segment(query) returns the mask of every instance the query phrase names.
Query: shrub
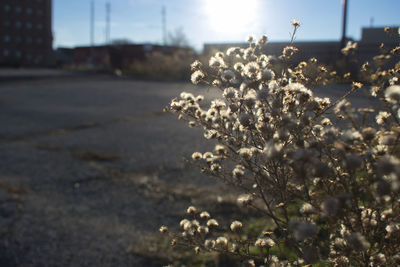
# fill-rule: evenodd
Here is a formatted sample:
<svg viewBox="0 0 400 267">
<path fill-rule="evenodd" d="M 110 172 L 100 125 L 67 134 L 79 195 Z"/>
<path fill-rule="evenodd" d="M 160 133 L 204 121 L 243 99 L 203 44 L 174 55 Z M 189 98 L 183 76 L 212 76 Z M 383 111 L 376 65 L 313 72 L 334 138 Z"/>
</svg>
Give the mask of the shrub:
<svg viewBox="0 0 400 267">
<path fill-rule="evenodd" d="M 194 53 L 190 50 L 178 50 L 171 54 L 166 54 L 158 51 L 147 54 L 145 60 L 141 61 L 137 61 L 132 64 L 125 72 L 130 75 L 132 75 L 144 78 L 161 79 L 165 79 L 186 80 L 190 75 L 190 70 L 187 68 L 194 59 Z"/>
<path fill-rule="evenodd" d="M 371 82 L 371 94 L 380 103 L 372 107 L 354 108 L 347 96 L 364 86 L 353 80 L 351 90 L 333 103 L 327 98 L 316 97 L 307 85 L 315 81 L 327 79 L 325 70 L 319 73 L 302 71 L 308 63 L 293 67 L 288 66 L 287 62 L 297 50 L 292 42 L 283 51 L 279 58 L 266 55 L 261 52 L 268 39 L 264 35 L 256 42 L 250 37 L 248 49 L 230 48 L 225 53 L 219 52 L 210 58 L 208 67 L 196 60 L 191 66 L 193 71 L 191 79 L 194 84 L 204 83 L 212 86 L 221 92 L 221 98 L 211 101 L 210 105 L 202 103 L 203 97 L 184 92 L 177 98 L 172 100 L 167 110 L 187 121 L 190 127 L 198 127 L 204 130 L 204 138 L 217 141 L 214 151 L 194 152 L 190 161 L 204 172 L 221 180 L 243 192 L 237 199 L 238 205 L 258 211 L 265 219 L 264 227 L 255 237 L 246 233 L 246 222 L 233 221 L 231 225 L 222 226 L 208 213 L 191 206 L 187 210 L 187 217 L 179 223 L 183 233 L 171 233 L 172 245 L 183 244 L 193 248 L 196 253 L 213 251 L 229 255 L 248 266 L 262 265 L 271 266 L 304 266 L 308 264 L 321 264 L 318 266 L 396 266 L 400 264 L 400 161 L 399 157 L 400 119 L 400 106 L 399 63 L 396 68 L 369 73 Z M 357 47 L 350 43 L 342 52 L 349 53 Z M 371 71 L 366 63 L 361 70 L 365 73 Z M 169 229 L 163 226 L 159 231 L 167 233 Z M 274 68 L 274 64 L 282 64 L 281 69 Z M 299 25 L 295 20 L 294 33 Z M 390 53 L 398 54 L 399 47 Z"/>
</svg>

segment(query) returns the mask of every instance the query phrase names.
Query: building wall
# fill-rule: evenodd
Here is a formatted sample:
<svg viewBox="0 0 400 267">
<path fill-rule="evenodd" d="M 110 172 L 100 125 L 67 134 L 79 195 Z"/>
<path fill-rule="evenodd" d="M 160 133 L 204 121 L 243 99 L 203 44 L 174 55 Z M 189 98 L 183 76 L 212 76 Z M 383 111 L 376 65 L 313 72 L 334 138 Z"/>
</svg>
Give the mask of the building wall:
<svg viewBox="0 0 400 267">
<path fill-rule="evenodd" d="M 328 41 L 326 42 L 297 42 L 293 45 L 299 49 L 299 50 L 293 57 L 291 61 L 294 62 L 306 61 L 310 58 L 314 57 L 318 59 L 318 61 L 326 64 L 330 64 L 335 62 L 338 57 L 340 48 L 340 42 Z M 238 47 L 245 48 L 249 46 L 244 43 L 234 43 L 228 44 L 204 44 L 204 54 L 207 55 L 216 51 L 221 51 L 226 52 L 227 49 L 231 47 Z M 263 52 L 268 55 L 280 56 L 284 48 L 288 46 L 288 42 L 271 42 L 266 45 Z"/>
<path fill-rule="evenodd" d="M 385 31 L 383 27 L 378 28 L 362 28 L 362 37 L 358 44 L 358 48 L 356 54 L 358 63 L 362 64 L 367 61 L 373 62 L 373 57 L 382 53 L 379 47 L 382 42 L 384 43 L 386 48 L 391 49 L 399 45 L 400 38 L 397 32 L 399 27 L 391 27 L 389 34 Z M 340 52 L 340 41 L 329 41 L 327 42 L 295 42 L 294 46 L 300 50 L 292 57 L 292 62 L 297 63 L 301 61 L 307 60 L 312 57 L 317 58 L 319 62 L 331 65 L 335 65 L 342 56 Z M 221 51 L 225 52 L 229 47 L 238 47 L 245 48 L 249 45 L 245 43 L 222 43 L 218 44 L 205 44 L 203 52 L 206 56 L 216 51 Z M 264 52 L 269 55 L 273 55 L 277 56 L 281 55 L 284 47 L 288 45 L 288 42 L 271 42 L 266 45 Z M 395 62 L 394 56 L 391 61 L 388 62 L 388 66 L 393 66 Z"/>
<path fill-rule="evenodd" d="M 391 43 L 395 42 L 399 43 L 400 39 L 400 37 L 398 33 L 398 27 L 388 27 L 389 31 L 385 32 L 384 28 L 380 27 L 373 27 L 371 28 L 362 28 L 362 37 L 360 41 L 360 42 L 368 44 L 381 43 Z"/>
<path fill-rule="evenodd" d="M 51 19 L 52 13 L 51 0 L 0 0 L 0 66 L 46 66 L 52 63 L 53 59 L 52 46 L 52 32 Z"/>
<path fill-rule="evenodd" d="M 362 28 L 362 37 L 358 44 L 358 50 L 357 52 L 358 58 L 361 64 L 367 61 L 373 63 L 373 57 L 383 53 L 382 49 L 379 47 L 383 42 L 384 46 L 384 50 L 390 50 L 394 48 L 400 44 L 400 37 L 398 33 L 398 27 L 389 27 L 389 31 L 385 32 L 384 28 L 380 27 L 381 28 Z M 400 58 L 397 56 L 392 56 L 386 63 L 384 66 L 386 68 L 390 68 L 394 66 Z"/>
<path fill-rule="evenodd" d="M 339 52 L 340 44 L 339 42 L 296 42 L 294 46 L 299 49 L 297 53 L 293 56 L 291 62 L 297 62 L 306 61 L 313 57 L 317 58 L 319 62 L 326 64 L 332 64 L 338 57 Z M 278 56 L 282 54 L 283 49 L 289 44 L 280 42 L 278 43 L 271 43 L 266 46 L 265 51 L 266 54 L 270 54 Z"/>
<path fill-rule="evenodd" d="M 87 65 L 89 65 L 99 67 L 106 67 L 109 65 L 110 61 L 110 51 L 108 46 L 96 46 L 94 47 L 76 47 L 73 51 L 73 63 L 78 66 Z"/>
<path fill-rule="evenodd" d="M 123 45 L 109 45 L 105 46 L 83 47 L 76 47 L 73 51 L 73 62 L 75 66 L 85 65 L 97 68 L 125 68 L 130 66 L 134 61 L 142 61 L 146 59 L 146 53 L 159 52 L 168 55 L 170 55 L 179 51 L 193 51 L 190 49 L 177 47 L 145 44 L 125 44 Z"/>
</svg>

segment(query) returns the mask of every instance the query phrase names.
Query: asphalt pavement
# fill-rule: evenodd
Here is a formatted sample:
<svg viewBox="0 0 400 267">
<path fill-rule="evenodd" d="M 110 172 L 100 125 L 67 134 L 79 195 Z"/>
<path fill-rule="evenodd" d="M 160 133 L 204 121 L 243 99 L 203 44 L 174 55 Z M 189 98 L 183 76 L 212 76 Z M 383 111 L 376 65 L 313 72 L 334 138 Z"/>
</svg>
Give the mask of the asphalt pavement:
<svg viewBox="0 0 400 267">
<path fill-rule="evenodd" d="M 50 71 L 51 76 L 36 74 L 35 79 L 2 79 L 0 86 L 0 266 L 158 266 L 169 263 L 150 253 L 152 248 L 146 244 L 149 236 L 157 235 L 160 224 L 178 224 L 181 215 L 189 204 L 209 208 L 224 189 L 223 185 L 201 174 L 198 170 L 187 165 L 181 158 L 190 156 L 193 151 L 205 151 L 213 146 L 204 139 L 199 129 L 192 129 L 172 115 L 161 111 L 172 98 L 178 96 L 181 91 L 188 91 L 213 97 L 213 92 L 204 87 L 196 87 L 187 83 L 141 81 L 106 75 L 81 75 Z M 340 97 L 349 87 L 344 85 L 329 87 L 319 91 L 320 96 Z M 371 103 L 363 91 L 354 97 L 354 101 L 360 106 Z"/>
</svg>

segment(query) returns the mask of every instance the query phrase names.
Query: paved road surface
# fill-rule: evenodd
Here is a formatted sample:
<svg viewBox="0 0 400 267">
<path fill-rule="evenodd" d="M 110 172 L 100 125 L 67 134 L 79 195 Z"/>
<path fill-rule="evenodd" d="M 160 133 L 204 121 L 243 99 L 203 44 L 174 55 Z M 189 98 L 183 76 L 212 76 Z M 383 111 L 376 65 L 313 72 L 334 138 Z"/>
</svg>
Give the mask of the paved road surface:
<svg viewBox="0 0 400 267">
<path fill-rule="evenodd" d="M 204 93 L 206 88 L 196 88 L 190 84 L 135 81 L 107 76 L 57 75 L 29 80 L 5 80 L 0 85 L 0 231 L 0 266 L 159 266 L 168 262 L 159 262 L 146 254 L 146 236 L 156 234 L 160 224 L 177 224 L 180 216 L 189 203 L 211 207 L 222 185 L 214 186 L 214 180 L 200 175 L 197 169 L 188 168 L 182 160 L 182 156 L 190 156 L 194 150 L 204 151 L 210 145 L 203 140 L 201 133 L 188 127 L 172 115 L 160 112 L 166 104 L 183 90 Z M 336 86 L 325 89 L 318 94 L 339 97 L 347 86 Z M 369 102 L 361 93 L 355 99 L 360 103 Z"/>
</svg>

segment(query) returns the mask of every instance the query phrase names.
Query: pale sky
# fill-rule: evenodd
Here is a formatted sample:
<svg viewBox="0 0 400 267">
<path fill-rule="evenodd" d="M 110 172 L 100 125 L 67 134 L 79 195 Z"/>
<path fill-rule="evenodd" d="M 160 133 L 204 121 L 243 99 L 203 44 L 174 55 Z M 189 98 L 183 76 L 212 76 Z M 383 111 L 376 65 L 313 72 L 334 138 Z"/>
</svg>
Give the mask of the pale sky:
<svg viewBox="0 0 400 267">
<path fill-rule="evenodd" d="M 300 41 L 311 40 L 339 40 L 341 35 L 342 7 L 342 0 L 95 0 L 95 44 L 101 44 L 105 42 L 106 1 L 111 1 L 111 39 L 128 39 L 136 43 L 162 43 L 162 18 L 161 14 L 162 6 L 166 7 L 166 21 L 167 31 L 173 31 L 181 26 L 191 45 L 198 50 L 202 49 L 204 43 L 227 42 L 243 42 L 250 33 L 257 37 L 265 33 L 271 41 L 281 41 L 288 40 L 291 29 L 290 21 L 297 18 L 302 24 L 298 32 L 296 39 Z M 91 0 L 53 0 L 53 21 L 54 47 L 70 47 L 90 44 L 90 6 Z M 358 40 L 361 36 L 361 28 L 372 25 L 376 27 L 400 25 L 400 0 L 349 0 L 347 36 Z"/>
</svg>

